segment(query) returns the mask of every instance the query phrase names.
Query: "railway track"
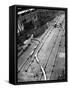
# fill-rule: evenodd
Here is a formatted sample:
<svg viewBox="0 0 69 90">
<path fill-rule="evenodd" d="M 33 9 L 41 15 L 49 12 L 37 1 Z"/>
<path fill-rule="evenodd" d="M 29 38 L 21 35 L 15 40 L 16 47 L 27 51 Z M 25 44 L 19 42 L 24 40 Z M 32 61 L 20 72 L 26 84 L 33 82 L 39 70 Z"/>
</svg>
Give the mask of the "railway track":
<svg viewBox="0 0 69 90">
<path fill-rule="evenodd" d="M 26 65 L 30 63 L 28 62 L 32 61 L 29 59 L 33 59 L 33 58 L 40 48 L 40 46 L 43 46 L 43 38 L 47 35 L 48 31 L 47 31 L 44 36 L 43 36 L 41 41 L 40 42 L 37 46 L 28 57 L 26 61 L 25 59 L 25 61 L 18 69 L 19 72 L 22 68 L 23 71 L 23 67 L 24 69 Z M 50 34 L 51 32 L 52 31 L 49 32 Z M 52 28 L 50 29 L 52 30 Z M 49 35 L 48 34 L 48 36 L 49 36 Z"/>
<path fill-rule="evenodd" d="M 38 62 L 41 68 L 43 73 L 44 73 L 44 76 L 46 81 L 46 80 L 45 74 L 46 75 L 46 72 L 44 71 L 44 69 L 40 63 L 40 60 L 38 60 L 38 54 L 43 46 L 46 40 L 50 35 L 52 32 L 53 31 L 54 27 L 52 26 L 49 27 L 48 31 L 46 31 L 46 33 L 43 36 L 40 42 L 39 43 L 36 48 L 32 51 L 32 53 L 30 54 L 29 57 L 25 60 L 25 62 L 18 68 L 18 72 L 20 72 L 20 71 L 28 70 L 29 65 L 31 65 L 32 62 L 33 62 L 34 59 L 34 57 L 37 57 L 36 59 L 38 60 L 37 62 Z M 58 38 L 59 34 L 58 34 L 54 43 L 53 47 L 52 48 L 51 52 L 52 52 L 53 49 L 56 43 L 57 39 Z M 61 18 L 59 17 L 58 20 L 56 21 L 58 23 L 59 19 Z M 47 61 L 48 62 L 49 59 Z M 51 53 L 50 53 L 51 54 Z M 47 64 L 47 63 L 46 63 Z M 45 65 L 46 66 L 46 65 Z M 46 67 L 45 68 L 46 68 Z"/>
<path fill-rule="evenodd" d="M 37 64 L 38 62 L 42 70 L 44 76 L 44 80 L 47 80 L 46 70 L 45 70 L 49 60 L 49 58 L 51 55 L 56 44 L 56 43 L 58 40 L 59 35 L 61 31 L 60 32 L 60 28 L 58 28 L 58 33 L 54 42 L 54 45 L 53 45 L 49 55 L 46 63 L 44 67 L 44 65 L 42 66 L 40 62 L 40 59 L 38 57 L 39 51 L 40 53 L 41 47 L 35 56 L 37 60 Z"/>
</svg>

